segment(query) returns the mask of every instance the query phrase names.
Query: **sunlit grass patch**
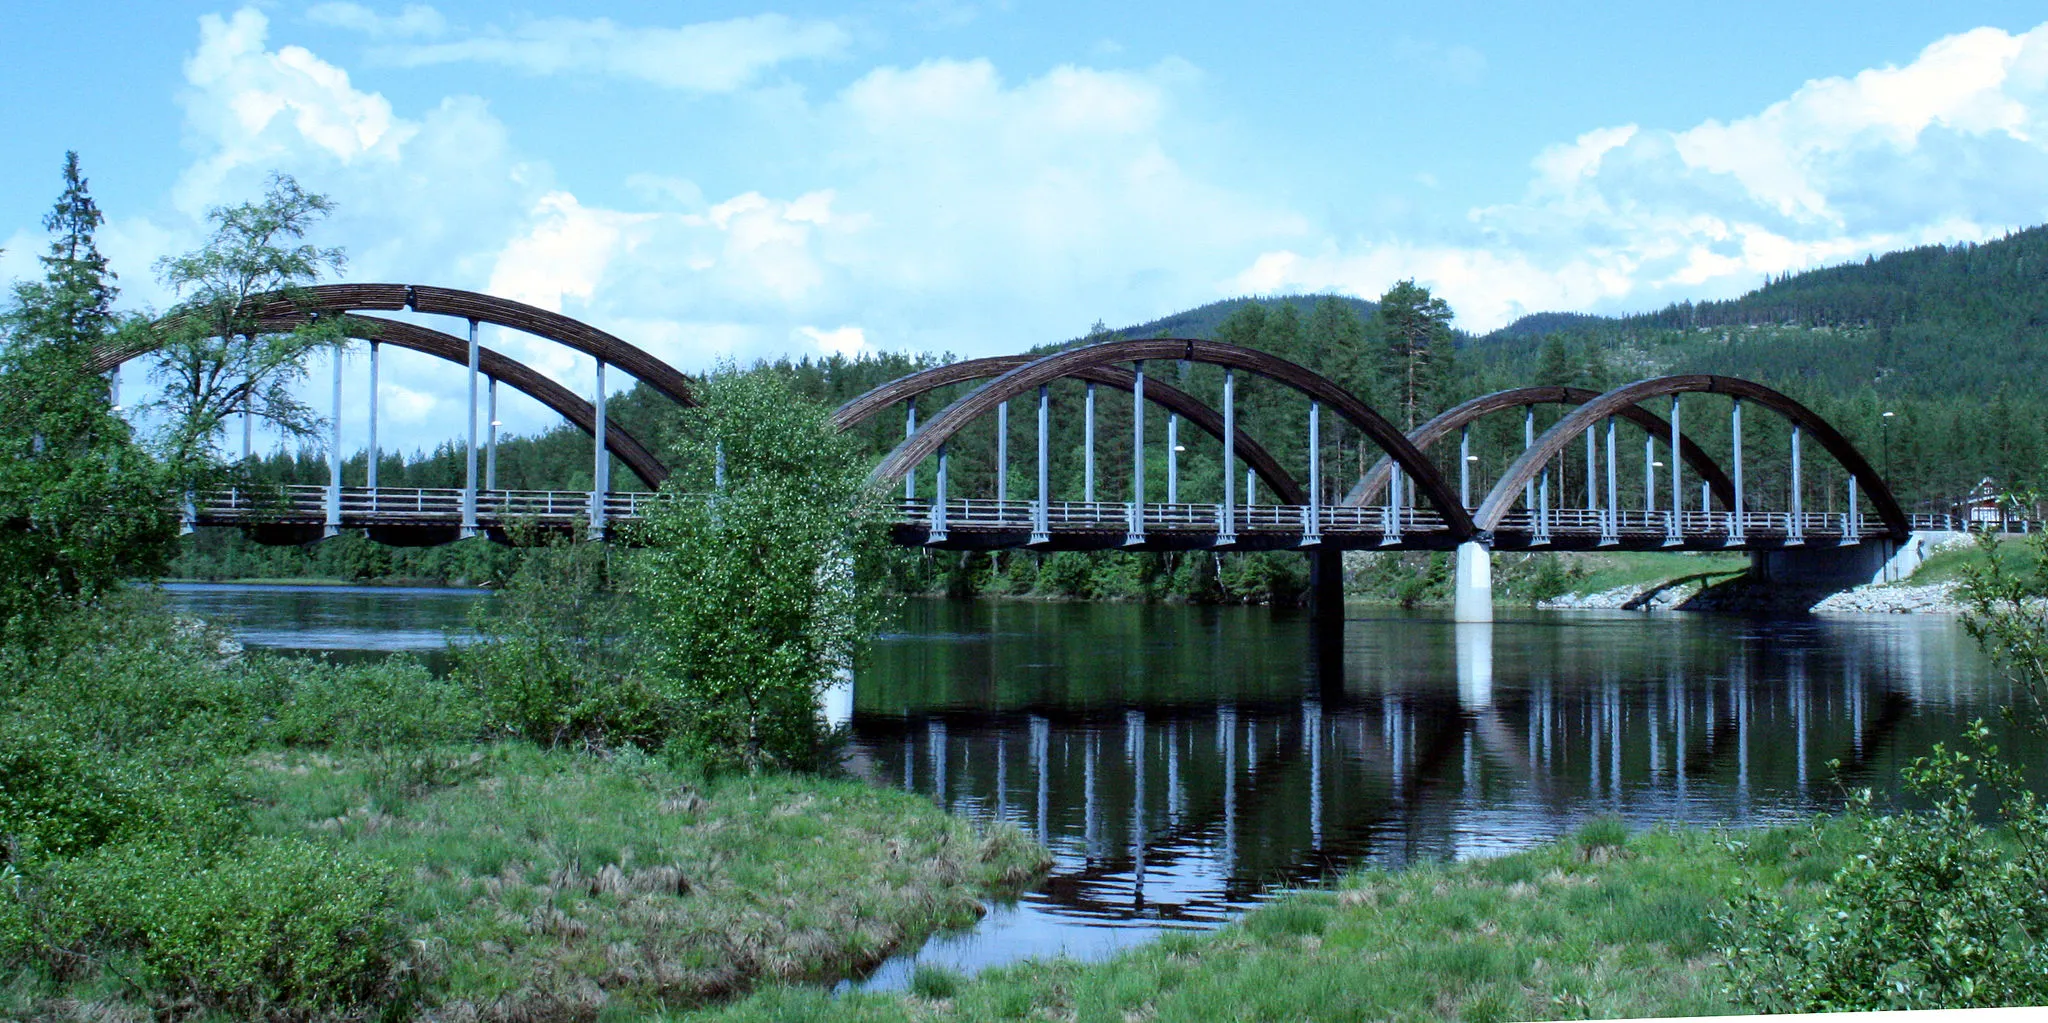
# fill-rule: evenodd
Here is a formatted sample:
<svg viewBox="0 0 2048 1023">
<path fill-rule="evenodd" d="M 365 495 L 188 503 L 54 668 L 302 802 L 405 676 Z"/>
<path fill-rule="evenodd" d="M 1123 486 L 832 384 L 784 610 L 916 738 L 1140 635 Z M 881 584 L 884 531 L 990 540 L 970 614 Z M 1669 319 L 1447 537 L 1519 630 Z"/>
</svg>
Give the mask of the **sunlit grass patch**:
<svg viewBox="0 0 2048 1023">
<path fill-rule="evenodd" d="M 765 989 L 741 1001 L 682 1018 L 723 1021 L 1066 1019 L 1089 1020 L 1507 1020 L 1713 1014 L 1741 1011 L 1724 995 L 1713 920 L 1737 877 L 1798 888 L 1831 872 L 1842 856 L 1840 832 L 1801 829 L 1740 835 L 1694 830 L 1629 834 L 1619 821 L 1599 819 L 1570 838 L 1532 851 L 1485 861 L 1354 872 L 1330 889 L 1291 894 L 1212 934 L 1175 933 L 1104 962 L 1033 961 L 987 971 L 968 981 L 918 986 L 903 994 L 860 993 L 838 998 L 790 986 Z"/>
<path fill-rule="evenodd" d="M 394 777 L 417 769 L 374 756 L 268 755 L 261 762 L 270 800 L 260 828 L 330 842 L 382 861 L 411 878 L 400 903 L 431 1006 L 444 1018 L 633 1019 L 653 1006 L 689 1006 L 745 989 L 763 980 L 817 981 L 864 967 L 935 930 L 973 923 L 990 895 L 1014 891 L 1044 867 L 1043 852 L 1008 826 L 978 832 L 917 797 L 851 782 L 780 776 L 706 778 L 695 772 L 631 753 L 606 759 L 510 743 L 489 748 L 481 758 L 457 749 L 412 754 L 451 758 L 459 765 L 424 783 Z"/>
</svg>

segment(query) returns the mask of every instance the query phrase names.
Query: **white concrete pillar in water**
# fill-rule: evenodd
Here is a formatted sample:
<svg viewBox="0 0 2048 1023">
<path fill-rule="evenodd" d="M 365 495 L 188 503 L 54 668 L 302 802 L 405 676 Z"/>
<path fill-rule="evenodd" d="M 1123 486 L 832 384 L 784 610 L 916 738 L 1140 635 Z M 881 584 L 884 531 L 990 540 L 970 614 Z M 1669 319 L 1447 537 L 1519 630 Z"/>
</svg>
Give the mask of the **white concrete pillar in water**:
<svg viewBox="0 0 2048 1023">
<path fill-rule="evenodd" d="M 853 702 L 854 676 L 850 667 L 841 667 L 835 670 L 832 682 L 821 692 L 820 705 L 828 729 L 836 730 L 850 724 Z"/>
<path fill-rule="evenodd" d="M 1457 547 L 1454 583 L 1454 621 L 1462 623 L 1471 622 L 1491 622 L 1493 618 L 1493 603 L 1491 595 L 1491 573 L 1490 550 L 1485 545 L 1475 541 L 1466 541 Z"/>
<path fill-rule="evenodd" d="M 1493 670 L 1493 646 L 1492 623 L 1488 621 L 1468 621 L 1460 619 L 1454 626 L 1455 659 L 1461 708 L 1468 713 L 1490 708 L 1492 698 Z"/>
</svg>

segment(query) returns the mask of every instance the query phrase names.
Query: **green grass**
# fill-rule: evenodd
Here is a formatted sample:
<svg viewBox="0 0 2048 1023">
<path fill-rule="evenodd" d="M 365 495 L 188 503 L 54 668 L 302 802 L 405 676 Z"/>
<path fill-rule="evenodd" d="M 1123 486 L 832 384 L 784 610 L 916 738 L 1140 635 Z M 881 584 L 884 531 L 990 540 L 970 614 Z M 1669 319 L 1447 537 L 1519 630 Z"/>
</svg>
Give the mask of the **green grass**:
<svg viewBox="0 0 2048 1023">
<path fill-rule="evenodd" d="M 1570 592 L 1583 595 L 1600 593 L 1626 586 L 1642 589 L 1673 579 L 1705 573 L 1745 571 L 1750 566 L 1747 554 L 1660 552 L 1616 552 L 1612 553 L 1567 554 L 1554 556 L 1570 559 L 1583 574 L 1574 579 Z"/>
<path fill-rule="evenodd" d="M 1511 1020 L 1717 1014 L 1743 1011 L 1723 994 L 1713 917 L 1738 879 L 1807 893 L 1841 864 L 1843 835 L 1832 829 L 1816 840 L 1808 828 L 1745 834 L 1660 830 L 1629 837 L 1616 822 L 1594 823 L 1574 839 L 1495 860 L 1354 873 L 1332 888 L 1289 895 L 1210 935 L 1173 934 L 1104 962 L 1034 961 L 988 971 L 968 981 L 914 983 L 912 993 L 832 996 L 796 986 L 769 987 L 730 1005 L 667 1019 L 719 1023 L 1013 1019 L 1093 1021 L 1166 1020 Z"/>
<path fill-rule="evenodd" d="M 1905 582 L 1909 585 L 1926 585 L 1945 582 L 1962 582 L 1971 571 L 1983 571 L 1989 567 L 1991 555 L 1975 542 L 1945 548 L 1928 557 Z M 2036 543 L 2009 540 L 2001 543 L 1999 549 L 2009 571 L 2024 573 L 2035 571 L 2040 562 L 2040 548 Z"/>
<path fill-rule="evenodd" d="M 401 907 L 426 1005 L 444 1018 L 625 1020 L 643 1018 L 652 1007 L 697 1005 L 769 981 L 827 980 L 867 966 L 939 929 L 971 924 L 987 898 L 1011 895 L 1047 865 L 1044 851 L 1007 825 L 980 832 L 918 797 L 852 782 L 780 775 L 711 779 L 640 756 L 600 757 L 510 744 L 339 758 L 315 753 L 261 754 L 255 765 L 265 805 L 258 828 L 344 846 L 395 868 L 403 878 Z"/>
</svg>

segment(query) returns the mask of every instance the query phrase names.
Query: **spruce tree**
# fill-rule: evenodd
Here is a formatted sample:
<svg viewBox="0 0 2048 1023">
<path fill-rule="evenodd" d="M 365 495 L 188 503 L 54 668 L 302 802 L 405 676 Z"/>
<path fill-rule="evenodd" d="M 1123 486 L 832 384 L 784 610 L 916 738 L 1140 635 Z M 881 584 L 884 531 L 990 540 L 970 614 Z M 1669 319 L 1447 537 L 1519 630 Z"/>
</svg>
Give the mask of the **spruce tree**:
<svg viewBox="0 0 2048 1023">
<path fill-rule="evenodd" d="M 1384 393 L 1390 395 L 1404 430 L 1411 430 L 1439 409 L 1448 383 L 1453 335 L 1450 325 L 1453 314 L 1448 304 L 1411 280 L 1400 281 L 1381 296 L 1376 325 L 1384 346 L 1381 367 Z"/>
</svg>

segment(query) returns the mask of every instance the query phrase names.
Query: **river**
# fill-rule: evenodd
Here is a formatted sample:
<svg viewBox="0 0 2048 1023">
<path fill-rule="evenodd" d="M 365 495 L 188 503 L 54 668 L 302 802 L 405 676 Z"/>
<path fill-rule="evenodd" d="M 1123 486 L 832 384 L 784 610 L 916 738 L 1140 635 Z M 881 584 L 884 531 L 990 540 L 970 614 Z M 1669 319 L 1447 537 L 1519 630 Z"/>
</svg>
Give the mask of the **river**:
<svg viewBox="0 0 2048 1023">
<path fill-rule="evenodd" d="M 1794 821 L 1840 805 L 1844 783 L 1895 792 L 1898 768 L 1975 717 L 1993 717 L 2006 696 L 1959 623 L 1942 615 L 1812 617 L 1784 620 L 1673 613 L 1507 611 L 1493 626 L 1454 625 L 1439 614 L 1352 608 L 1343 636 L 1341 672 L 1324 678 L 1311 659 L 1307 617 L 1275 609 L 912 600 L 857 673 L 848 758 L 865 777 L 927 795 L 962 817 L 1013 822 L 1052 848 L 1057 862 L 1046 881 L 966 934 L 942 937 L 886 963 L 864 985 L 900 987 L 920 961 L 966 970 L 1033 955 L 1096 956 L 1173 927 L 1212 927 L 1260 900 L 1351 866 L 1497 854 L 1539 843 L 1599 814 L 1619 815 L 1640 828 L 1663 822 L 1746 825 Z M 247 644 L 359 658 L 405 649 L 438 660 L 481 596 L 473 592 L 343 587 L 171 586 L 173 600 L 232 629 Z"/>
</svg>

